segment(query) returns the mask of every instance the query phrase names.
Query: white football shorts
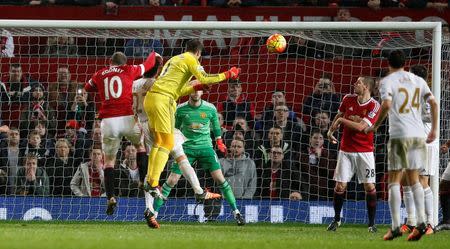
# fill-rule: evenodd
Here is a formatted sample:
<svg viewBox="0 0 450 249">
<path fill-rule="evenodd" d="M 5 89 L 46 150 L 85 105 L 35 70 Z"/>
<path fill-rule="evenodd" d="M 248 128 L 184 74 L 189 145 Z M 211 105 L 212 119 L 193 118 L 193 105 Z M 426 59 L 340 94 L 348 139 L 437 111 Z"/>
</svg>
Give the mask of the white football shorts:
<svg viewBox="0 0 450 249">
<path fill-rule="evenodd" d="M 335 170 L 333 179 L 337 182 L 342 182 L 346 183 L 350 181 L 355 173 L 356 173 L 359 183 L 376 183 L 375 163 L 374 154 L 373 152 L 354 152 L 354 153 L 339 151 L 337 162 L 337 166 Z"/>
<path fill-rule="evenodd" d="M 118 117 L 106 118 L 102 119 L 101 123 L 102 139 L 102 149 L 106 155 L 116 155 L 118 151 L 123 137 L 129 140 L 132 144 L 137 145 L 142 143 L 142 135 L 141 126 L 133 114 L 129 116 L 122 116 Z"/>
<path fill-rule="evenodd" d="M 388 145 L 388 170 L 400 170 L 404 169 L 415 170 L 421 170 L 425 166 L 427 158 L 427 150 L 425 140 L 424 138 L 394 138 L 389 140 Z"/>
</svg>

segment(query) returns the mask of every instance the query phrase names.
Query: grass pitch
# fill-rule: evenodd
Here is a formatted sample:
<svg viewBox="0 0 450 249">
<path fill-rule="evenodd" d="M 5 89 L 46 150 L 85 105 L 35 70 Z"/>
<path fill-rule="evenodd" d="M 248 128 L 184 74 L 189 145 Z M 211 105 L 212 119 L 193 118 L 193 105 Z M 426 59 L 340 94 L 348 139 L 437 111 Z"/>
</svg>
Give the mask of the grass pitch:
<svg viewBox="0 0 450 249">
<path fill-rule="evenodd" d="M 265 223 L 249 224 L 243 227 L 239 227 L 231 223 L 215 223 L 211 224 L 187 223 L 163 223 L 160 230 L 150 230 L 144 223 L 74 222 L 15 222 L 0 222 L 0 248 L 15 249 L 13 248 L 30 249 L 41 248 L 45 249 L 62 248 L 84 249 L 91 248 L 99 249 L 128 248 L 133 249 L 142 248 L 149 249 L 196 248 L 216 248 L 225 249 L 232 248 L 259 249 L 268 248 L 272 249 L 277 248 L 287 249 L 294 248 L 320 249 L 329 248 L 337 249 L 342 248 L 348 249 L 389 248 L 434 248 L 449 248 L 450 242 L 450 232 L 443 232 L 425 237 L 419 242 L 406 242 L 406 235 L 393 241 L 383 241 L 382 236 L 387 231 L 387 226 L 379 227 L 379 232 L 375 234 L 368 233 L 366 226 L 345 225 L 339 228 L 337 232 L 327 232 L 324 225 L 318 226 L 293 223 L 283 224 L 269 224 Z"/>
</svg>

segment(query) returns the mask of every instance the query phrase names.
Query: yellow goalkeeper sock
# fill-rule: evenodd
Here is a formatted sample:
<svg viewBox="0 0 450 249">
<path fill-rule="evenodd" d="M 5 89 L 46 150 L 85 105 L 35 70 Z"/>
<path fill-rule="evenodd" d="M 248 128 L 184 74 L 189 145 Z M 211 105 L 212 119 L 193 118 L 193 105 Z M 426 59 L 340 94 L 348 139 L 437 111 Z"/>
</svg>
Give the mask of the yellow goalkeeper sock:
<svg viewBox="0 0 450 249">
<path fill-rule="evenodd" d="M 150 152 L 148 161 L 147 170 L 147 178 L 146 180 L 149 184 L 150 186 L 151 181 L 150 181 L 152 173 L 154 170 L 154 163 L 157 153 L 159 149 L 159 147 L 152 147 Z"/>
<path fill-rule="evenodd" d="M 166 164 L 168 160 L 170 151 L 160 146 L 156 154 L 156 156 L 154 162 L 152 166 L 153 169 L 150 175 L 150 180 L 149 182 L 151 187 L 155 187 L 159 185 L 159 182 L 160 176 L 165 167 Z"/>
</svg>

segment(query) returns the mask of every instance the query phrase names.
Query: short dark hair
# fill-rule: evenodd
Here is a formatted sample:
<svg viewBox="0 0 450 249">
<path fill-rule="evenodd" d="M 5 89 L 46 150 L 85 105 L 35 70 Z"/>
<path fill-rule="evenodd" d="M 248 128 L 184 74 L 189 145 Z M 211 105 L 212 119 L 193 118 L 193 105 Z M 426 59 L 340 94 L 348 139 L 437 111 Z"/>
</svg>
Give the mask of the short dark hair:
<svg viewBox="0 0 450 249">
<path fill-rule="evenodd" d="M 39 158 L 39 157 L 38 153 L 33 151 L 34 152 L 29 152 L 25 155 L 25 159 L 28 160 L 38 160 Z"/>
<path fill-rule="evenodd" d="M 193 40 L 189 40 L 186 44 L 186 52 L 190 52 L 195 53 L 199 51 L 200 52 L 202 52 L 204 47 L 201 41 L 197 39 L 191 39 Z"/>
<path fill-rule="evenodd" d="M 322 132 L 317 128 L 313 128 L 310 133 L 309 135 L 310 135 L 311 138 L 314 134 L 321 134 L 323 136 Z"/>
<path fill-rule="evenodd" d="M 38 131 L 34 130 L 31 130 L 28 135 L 28 139 L 29 138 L 32 136 L 36 135 L 40 137 L 41 137 L 41 136 Z"/>
<path fill-rule="evenodd" d="M 127 61 L 127 58 L 125 54 L 121 52 L 116 52 L 112 55 L 111 60 L 111 64 L 113 65 L 122 66 L 120 65 L 125 65 Z"/>
<path fill-rule="evenodd" d="M 427 81 L 428 75 L 428 71 L 426 67 L 422 65 L 417 64 L 412 66 L 411 67 L 409 71 L 414 74 L 422 78 L 426 81 Z"/>
<path fill-rule="evenodd" d="M 404 67 L 405 63 L 405 53 L 401 50 L 394 50 L 390 52 L 388 59 L 389 64 L 392 68 L 397 69 Z"/>
</svg>

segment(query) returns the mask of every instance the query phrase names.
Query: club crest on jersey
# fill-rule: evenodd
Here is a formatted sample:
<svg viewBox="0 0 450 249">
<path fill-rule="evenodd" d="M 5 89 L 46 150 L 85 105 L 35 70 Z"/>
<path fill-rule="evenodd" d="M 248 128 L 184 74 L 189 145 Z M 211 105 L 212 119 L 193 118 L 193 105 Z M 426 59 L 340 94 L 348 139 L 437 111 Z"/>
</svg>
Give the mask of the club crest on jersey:
<svg viewBox="0 0 450 249">
<path fill-rule="evenodd" d="M 201 118 L 205 119 L 207 116 L 208 115 L 204 112 L 201 112 L 200 115 Z"/>
<path fill-rule="evenodd" d="M 349 107 L 349 111 L 353 111 L 353 107 Z"/>
</svg>

